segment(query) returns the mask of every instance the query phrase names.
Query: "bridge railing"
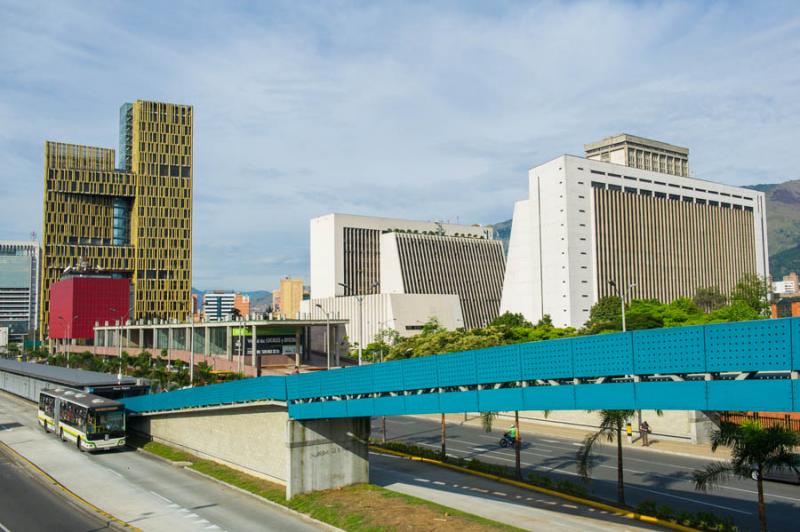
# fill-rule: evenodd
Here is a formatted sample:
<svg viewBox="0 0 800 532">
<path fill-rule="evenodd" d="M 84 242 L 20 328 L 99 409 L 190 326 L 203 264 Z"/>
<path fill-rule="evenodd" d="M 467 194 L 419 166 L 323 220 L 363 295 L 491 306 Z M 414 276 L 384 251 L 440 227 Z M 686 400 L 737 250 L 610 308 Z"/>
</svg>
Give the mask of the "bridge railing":
<svg viewBox="0 0 800 532">
<path fill-rule="evenodd" d="M 200 387 L 183 389 L 165 393 L 154 394 L 121 399 L 129 413 L 138 413 L 165 411 L 206 407 L 265 400 L 286 401 L 286 377 L 272 376 L 265 376 Z"/>
<path fill-rule="evenodd" d="M 800 318 L 781 319 L 649 330 L 542 341 L 403 360 L 289 377 L 286 384 L 290 415 L 301 418 L 369 415 L 526 409 L 643 408 L 724 410 L 728 409 L 789 411 L 798 409 L 798 381 L 789 378 L 790 372 L 800 370 Z M 780 377 L 737 381 L 721 379 L 673 381 L 656 377 L 661 375 L 716 374 L 727 372 L 784 372 Z M 598 379 L 633 375 L 646 377 L 642 382 L 610 382 L 597 386 Z M 570 379 L 573 385 L 563 385 Z"/>
</svg>

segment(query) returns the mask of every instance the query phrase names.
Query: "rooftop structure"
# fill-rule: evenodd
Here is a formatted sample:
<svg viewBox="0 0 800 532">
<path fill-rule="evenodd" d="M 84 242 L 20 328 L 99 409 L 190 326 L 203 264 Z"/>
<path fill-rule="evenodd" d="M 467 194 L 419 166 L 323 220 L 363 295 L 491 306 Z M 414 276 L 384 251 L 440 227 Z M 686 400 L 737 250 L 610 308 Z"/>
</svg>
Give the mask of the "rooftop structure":
<svg viewBox="0 0 800 532">
<path fill-rule="evenodd" d="M 635 168 L 685 177 L 689 177 L 688 159 L 689 149 L 659 141 L 622 133 L 601 140 L 584 146 L 586 159 L 624 165 Z"/>
</svg>

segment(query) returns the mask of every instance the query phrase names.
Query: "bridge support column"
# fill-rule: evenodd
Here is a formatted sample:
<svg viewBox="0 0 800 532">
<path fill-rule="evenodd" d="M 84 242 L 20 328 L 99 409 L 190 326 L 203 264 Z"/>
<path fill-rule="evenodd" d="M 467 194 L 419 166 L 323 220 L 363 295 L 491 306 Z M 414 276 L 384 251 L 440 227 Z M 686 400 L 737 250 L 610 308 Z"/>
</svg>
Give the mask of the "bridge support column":
<svg viewBox="0 0 800 532">
<path fill-rule="evenodd" d="M 203 353 L 204 357 L 208 357 L 210 353 L 210 340 L 211 342 L 210 333 L 210 327 L 206 326 L 204 328 L 204 348 Z"/>
<path fill-rule="evenodd" d="M 295 331 L 295 364 L 298 368 L 301 364 L 301 329 L 297 328 Z"/>
<path fill-rule="evenodd" d="M 254 367 L 257 377 L 260 373 L 260 369 L 257 365 L 257 356 L 256 343 L 257 345 L 256 338 L 256 326 L 252 324 L 251 329 L 251 365 Z"/>
<path fill-rule="evenodd" d="M 227 360 L 232 361 L 232 326 L 226 326 L 226 332 L 225 349 Z"/>
<path fill-rule="evenodd" d="M 311 420 L 302 421 L 288 420 L 289 477 L 287 482 L 286 497 L 290 498 L 296 495 L 312 491 L 336 488 L 352 484 L 369 482 L 368 441 L 370 430 L 370 418 L 366 417 Z"/>
</svg>

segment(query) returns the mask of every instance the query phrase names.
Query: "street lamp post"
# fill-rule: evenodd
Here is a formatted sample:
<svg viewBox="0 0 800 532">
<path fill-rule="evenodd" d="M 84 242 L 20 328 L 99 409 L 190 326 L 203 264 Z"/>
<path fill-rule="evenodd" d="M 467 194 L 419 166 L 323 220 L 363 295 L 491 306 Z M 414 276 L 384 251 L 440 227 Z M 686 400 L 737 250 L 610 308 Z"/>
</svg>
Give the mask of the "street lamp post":
<svg viewBox="0 0 800 532">
<path fill-rule="evenodd" d="M 358 304 L 359 319 L 358 342 L 358 365 L 362 365 L 363 345 L 363 295 L 359 294 L 355 294 Z M 337 283 L 352 294 L 354 291 L 352 287 L 344 283 Z M 373 288 L 377 287 L 380 283 L 376 282 L 370 287 Z"/>
<path fill-rule="evenodd" d="M 622 330 L 624 332 L 626 332 L 626 327 L 625 304 L 627 295 L 630 290 L 631 289 L 636 286 L 636 283 L 631 283 L 627 289 L 623 289 L 617 286 L 616 282 L 613 280 L 609 280 L 608 284 L 614 289 L 621 301 Z"/>
<path fill-rule="evenodd" d="M 320 304 L 314 305 L 321 310 L 325 314 L 326 320 L 326 336 L 325 334 L 326 346 L 327 368 L 329 371 L 331 368 L 330 343 L 330 313 L 323 308 Z"/>
</svg>

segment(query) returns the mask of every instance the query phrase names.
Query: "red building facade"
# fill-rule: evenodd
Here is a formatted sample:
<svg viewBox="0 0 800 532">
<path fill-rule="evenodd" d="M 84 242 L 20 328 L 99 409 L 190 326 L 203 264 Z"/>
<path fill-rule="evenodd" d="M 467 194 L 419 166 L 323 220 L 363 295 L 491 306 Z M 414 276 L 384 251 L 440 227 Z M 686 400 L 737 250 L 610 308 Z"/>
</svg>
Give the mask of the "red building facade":
<svg viewBox="0 0 800 532">
<path fill-rule="evenodd" d="M 108 277 L 98 277 L 87 276 L 69 278 L 53 283 L 50 287 L 50 307 L 48 329 L 48 337 L 56 339 L 92 339 L 94 335 L 93 327 L 95 323 L 113 323 L 117 320 L 126 321 L 129 315 L 130 285 L 129 279 L 115 279 Z"/>
</svg>

